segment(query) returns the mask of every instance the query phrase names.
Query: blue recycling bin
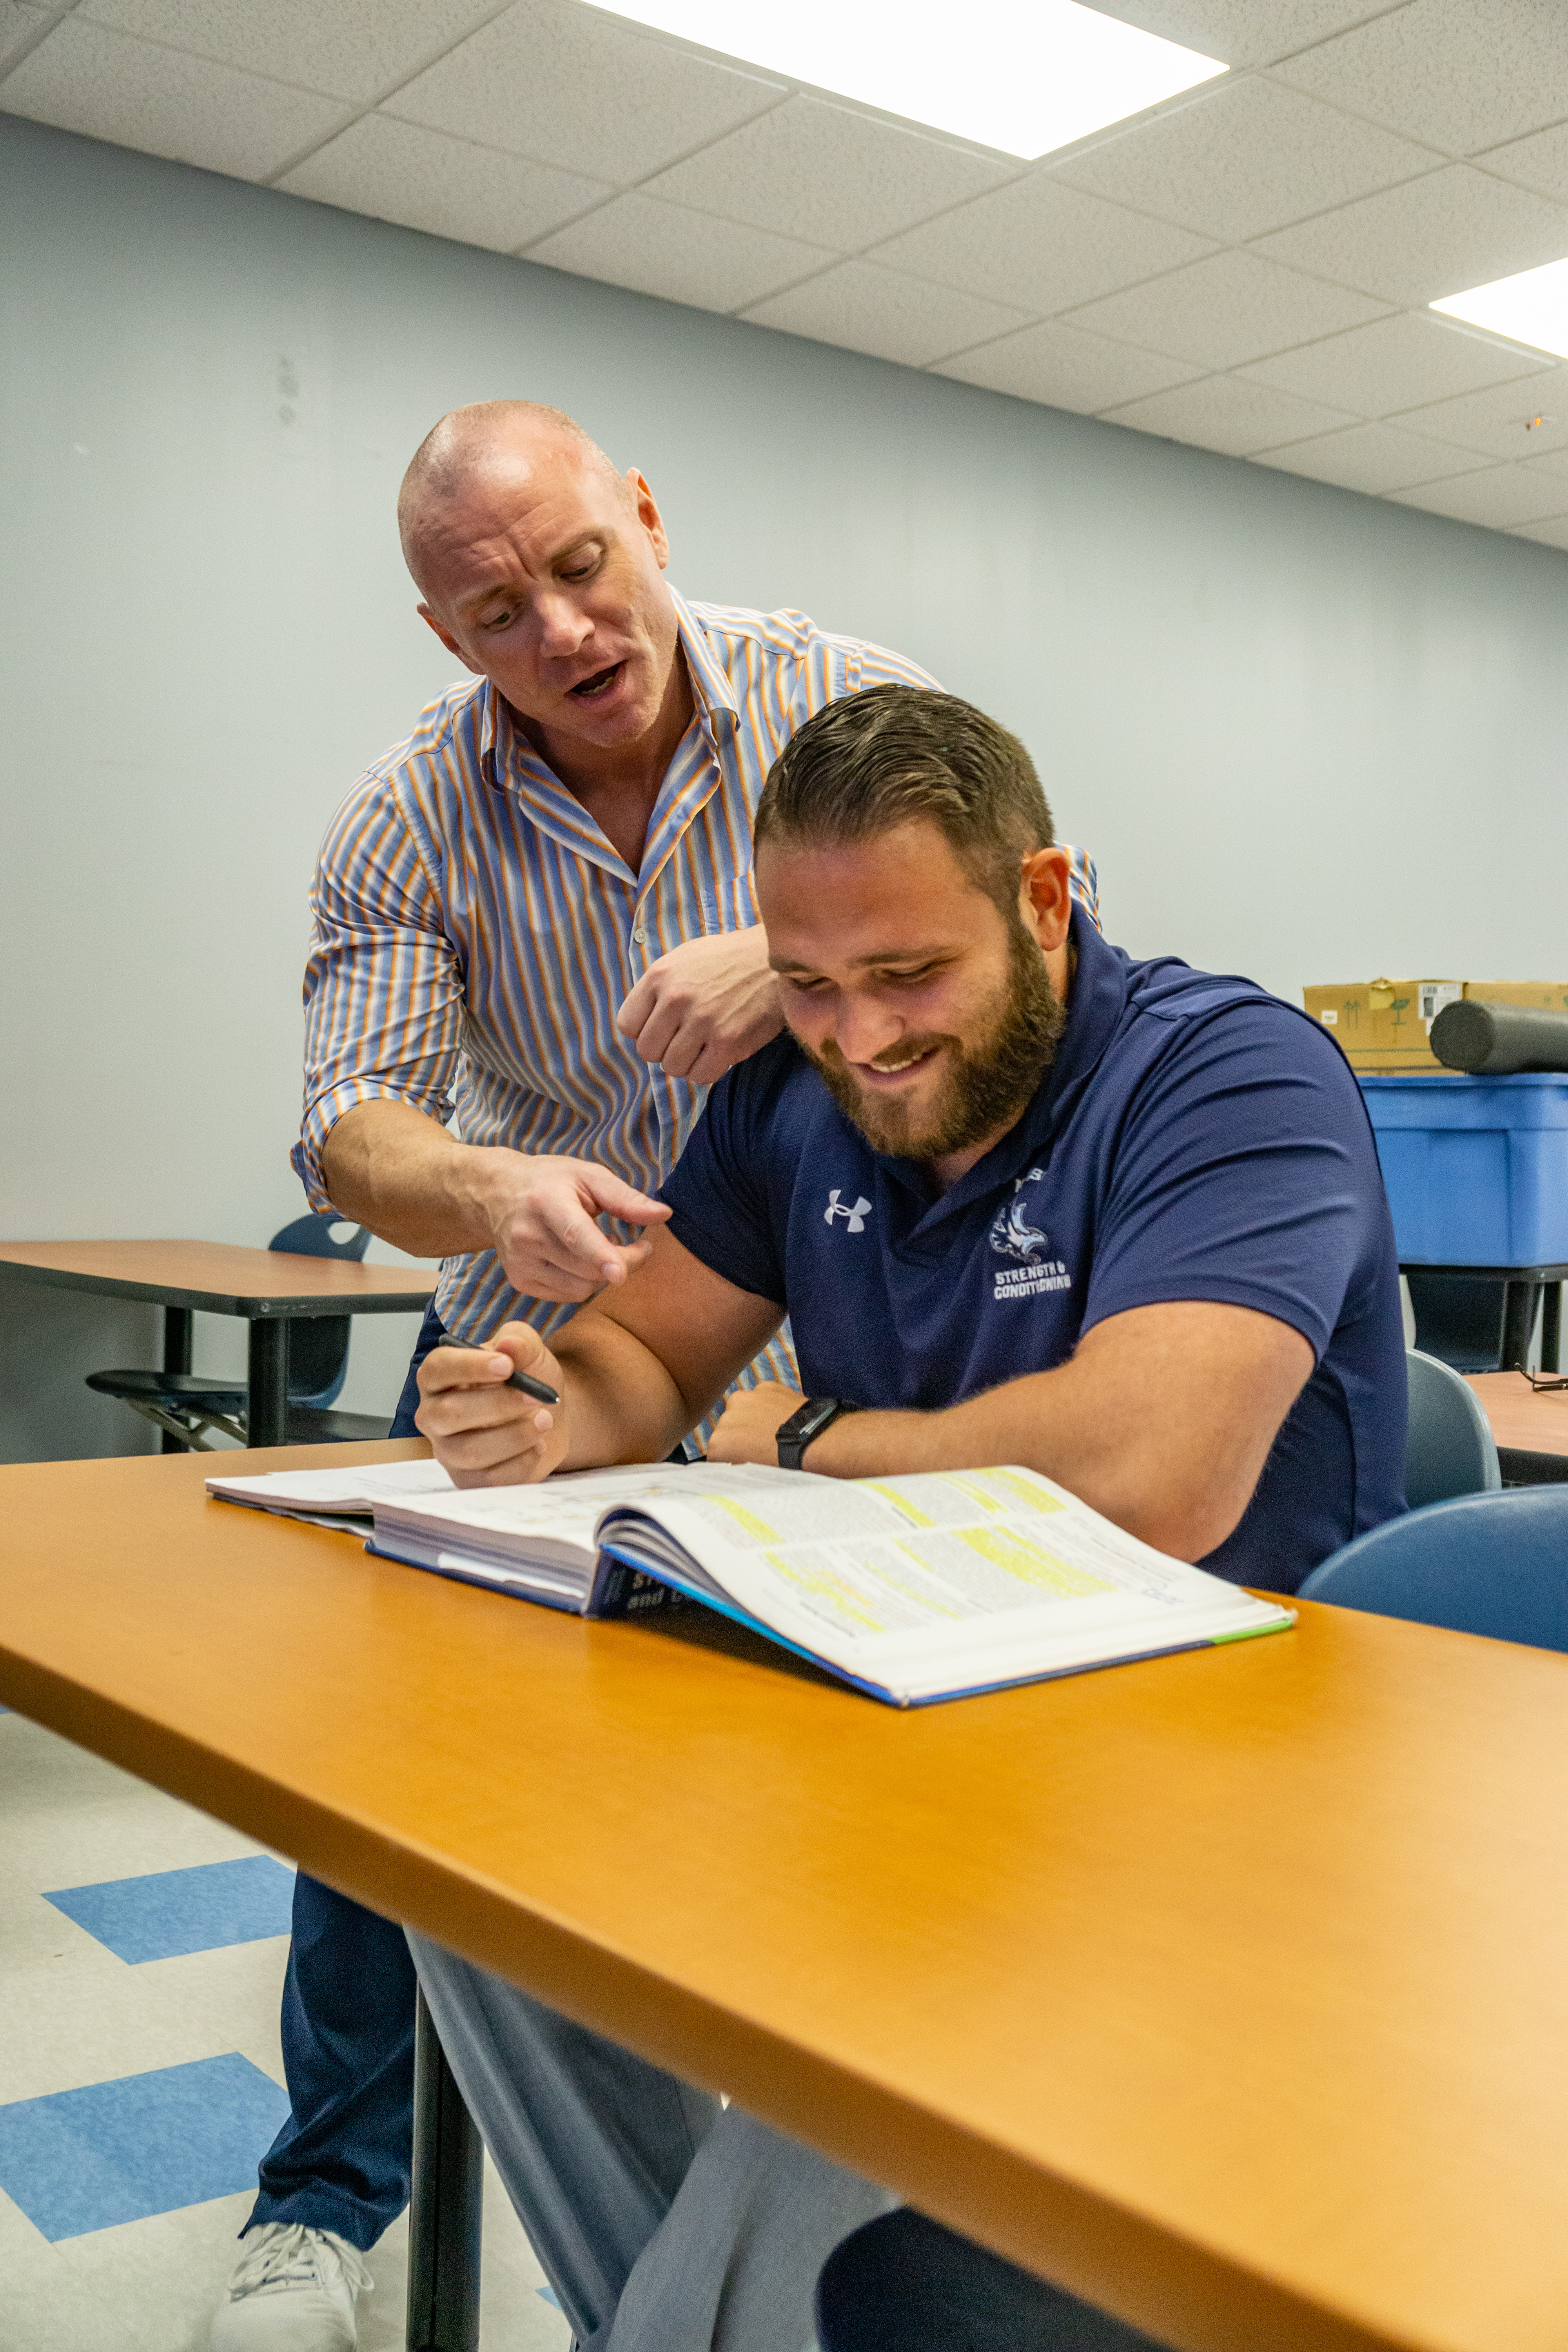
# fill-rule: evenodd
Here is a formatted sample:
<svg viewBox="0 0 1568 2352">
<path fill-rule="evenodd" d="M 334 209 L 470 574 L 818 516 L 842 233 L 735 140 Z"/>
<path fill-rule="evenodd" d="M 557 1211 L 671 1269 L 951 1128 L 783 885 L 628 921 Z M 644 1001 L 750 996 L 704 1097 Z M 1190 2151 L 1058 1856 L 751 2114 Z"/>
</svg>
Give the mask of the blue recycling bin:
<svg viewBox="0 0 1568 2352">
<path fill-rule="evenodd" d="M 1568 1074 L 1523 1074 L 1492 1076 L 1420 1073 L 1360 1076 L 1375 1136 L 1402 1265 L 1521 1267 L 1568 1262 Z"/>
</svg>

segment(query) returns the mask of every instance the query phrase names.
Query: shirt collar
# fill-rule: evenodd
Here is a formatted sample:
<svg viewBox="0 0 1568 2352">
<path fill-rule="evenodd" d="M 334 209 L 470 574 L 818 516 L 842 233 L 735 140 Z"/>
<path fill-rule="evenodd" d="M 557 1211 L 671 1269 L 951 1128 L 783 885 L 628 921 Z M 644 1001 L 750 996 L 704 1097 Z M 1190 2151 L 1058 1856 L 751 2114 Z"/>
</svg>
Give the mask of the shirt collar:
<svg viewBox="0 0 1568 2352">
<path fill-rule="evenodd" d="M 733 737 L 740 722 L 740 710 L 726 669 L 710 648 L 705 630 L 684 598 L 672 587 L 669 591 L 677 619 L 679 643 L 684 655 L 700 720 L 715 748 Z M 525 753 L 537 760 L 525 738 L 513 727 L 508 708 L 494 684 L 487 678 L 481 682 L 478 724 L 478 746 L 480 772 L 486 783 L 493 788 L 504 782 L 513 755 Z"/>
<path fill-rule="evenodd" d="M 676 612 L 681 646 L 684 653 L 695 698 L 710 739 L 716 746 L 732 738 L 740 723 L 740 709 L 726 668 L 710 646 L 707 633 L 683 597 L 672 587 L 669 592 Z"/>
</svg>

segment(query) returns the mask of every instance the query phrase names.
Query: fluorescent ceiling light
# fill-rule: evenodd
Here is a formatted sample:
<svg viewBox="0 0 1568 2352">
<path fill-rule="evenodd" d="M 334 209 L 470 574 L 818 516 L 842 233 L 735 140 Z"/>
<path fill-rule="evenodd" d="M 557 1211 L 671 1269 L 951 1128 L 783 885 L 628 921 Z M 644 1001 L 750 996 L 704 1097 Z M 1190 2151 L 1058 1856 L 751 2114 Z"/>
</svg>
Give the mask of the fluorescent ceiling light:
<svg viewBox="0 0 1568 2352">
<path fill-rule="evenodd" d="M 1225 72 L 1226 66 L 1069 0 L 617 0 L 613 13 L 752 65 L 1022 159 L 1036 159 Z"/>
<path fill-rule="evenodd" d="M 1431 309 L 1555 355 L 1568 357 L 1568 262 L 1567 258 L 1532 268 L 1431 304 Z"/>
</svg>

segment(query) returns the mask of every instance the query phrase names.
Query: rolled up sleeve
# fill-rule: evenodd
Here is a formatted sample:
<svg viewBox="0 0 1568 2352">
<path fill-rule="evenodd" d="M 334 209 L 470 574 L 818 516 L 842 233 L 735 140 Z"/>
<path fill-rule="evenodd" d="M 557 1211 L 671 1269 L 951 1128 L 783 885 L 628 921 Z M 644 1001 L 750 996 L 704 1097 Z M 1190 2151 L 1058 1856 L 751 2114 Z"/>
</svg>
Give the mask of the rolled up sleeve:
<svg viewBox="0 0 1568 2352">
<path fill-rule="evenodd" d="M 305 974 L 305 1084 L 301 1136 L 290 1157 L 315 1210 L 331 1209 L 321 1154 L 334 1123 L 353 1106 L 374 1098 L 404 1101 L 444 1124 L 448 1119 L 465 1022 L 465 986 L 460 960 L 442 923 L 440 907 L 412 827 L 384 779 L 377 777 L 360 787 L 339 812 L 323 843 L 310 893 L 314 939 Z"/>
</svg>

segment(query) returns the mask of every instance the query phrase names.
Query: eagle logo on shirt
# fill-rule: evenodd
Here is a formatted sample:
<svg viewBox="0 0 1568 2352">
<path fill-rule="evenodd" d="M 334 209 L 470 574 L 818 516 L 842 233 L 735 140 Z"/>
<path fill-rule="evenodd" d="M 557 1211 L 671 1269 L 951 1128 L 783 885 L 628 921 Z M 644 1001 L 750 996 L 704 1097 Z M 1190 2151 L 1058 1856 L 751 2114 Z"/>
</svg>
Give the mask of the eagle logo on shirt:
<svg viewBox="0 0 1568 2352">
<path fill-rule="evenodd" d="M 1046 1253 L 1049 1244 L 1045 1230 L 1029 1223 L 1022 1196 L 1025 1187 L 1043 1180 L 1044 1171 L 1035 1166 L 1015 1182 L 1013 1198 L 997 1213 L 990 1231 L 991 1247 L 999 1254 L 1030 1265 L 1037 1264 Z"/>
</svg>

